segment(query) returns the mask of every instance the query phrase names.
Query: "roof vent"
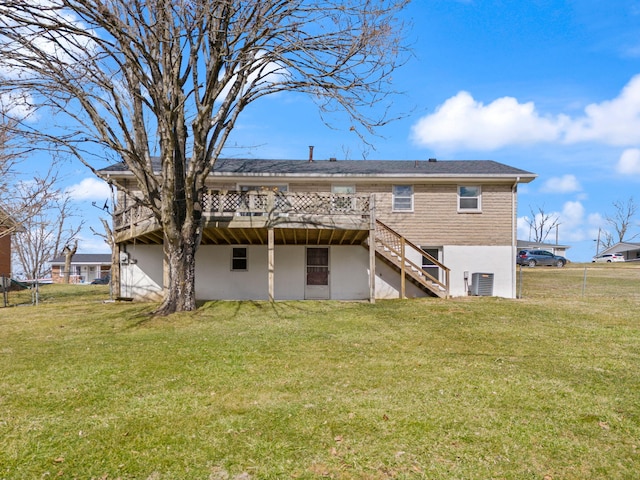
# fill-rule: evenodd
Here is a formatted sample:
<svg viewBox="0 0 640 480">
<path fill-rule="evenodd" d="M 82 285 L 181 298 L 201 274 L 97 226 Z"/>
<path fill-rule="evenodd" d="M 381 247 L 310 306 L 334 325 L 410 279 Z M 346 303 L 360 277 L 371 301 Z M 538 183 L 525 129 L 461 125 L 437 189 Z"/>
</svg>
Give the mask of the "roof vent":
<svg viewBox="0 0 640 480">
<path fill-rule="evenodd" d="M 309 160 L 308 160 L 310 163 L 314 161 L 313 158 L 313 154 L 314 146 L 309 146 Z"/>
<path fill-rule="evenodd" d="M 331 162 L 336 162 L 337 160 L 337 158 L 335 157 L 330 157 L 329 160 Z"/>
<path fill-rule="evenodd" d="M 428 162 L 437 162 L 437 159 L 435 158 L 430 158 L 429 157 Z"/>
</svg>

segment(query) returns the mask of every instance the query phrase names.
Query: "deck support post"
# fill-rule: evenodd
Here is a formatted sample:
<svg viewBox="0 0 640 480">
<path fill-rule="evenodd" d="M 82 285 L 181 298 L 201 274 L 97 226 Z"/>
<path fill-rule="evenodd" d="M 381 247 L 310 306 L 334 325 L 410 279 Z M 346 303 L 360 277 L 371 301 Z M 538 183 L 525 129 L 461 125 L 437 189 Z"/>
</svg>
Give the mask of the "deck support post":
<svg viewBox="0 0 640 480">
<path fill-rule="evenodd" d="M 273 302 L 275 298 L 275 277 L 275 270 L 274 272 L 275 267 L 274 242 L 275 244 L 274 237 L 275 237 L 273 228 L 268 228 L 268 291 L 269 301 Z"/>
<path fill-rule="evenodd" d="M 374 202 L 375 196 L 372 194 L 370 198 L 370 210 L 369 214 L 370 218 L 369 239 L 368 238 L 369 248 L 369 269 L 370 303 L 375 303 L 375 291 L 376 277 L 375 262 L 376 240 L 375 236 L 376 234 L 375 226 L 376 226 Z"/>
</svg>

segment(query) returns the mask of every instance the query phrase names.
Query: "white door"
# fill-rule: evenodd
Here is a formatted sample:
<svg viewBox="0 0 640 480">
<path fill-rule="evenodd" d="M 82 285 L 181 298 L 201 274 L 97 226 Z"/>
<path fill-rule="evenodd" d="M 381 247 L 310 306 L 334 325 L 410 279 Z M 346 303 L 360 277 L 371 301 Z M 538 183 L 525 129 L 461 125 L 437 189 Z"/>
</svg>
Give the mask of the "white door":
<svg viewBox="0 0 640 480">
<path fill-rule="evenodd" d="M 307 247 L 306 252 L 305 292 L 305 299 L 330 299 L 329 280 L 329 247 Z"/>
</svg>

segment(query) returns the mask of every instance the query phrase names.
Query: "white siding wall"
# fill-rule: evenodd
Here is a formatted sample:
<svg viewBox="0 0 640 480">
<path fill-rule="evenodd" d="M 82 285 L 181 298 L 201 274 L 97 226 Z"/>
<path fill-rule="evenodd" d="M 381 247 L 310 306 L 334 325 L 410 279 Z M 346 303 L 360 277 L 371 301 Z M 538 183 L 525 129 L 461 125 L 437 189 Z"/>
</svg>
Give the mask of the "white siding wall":
<svg viewBox="0 0 640 480">
<path fill-rule="evenodd" d="M 121 266 L 121 295 L 124 297 L 131 297 L 138 300 L 153 301 L 161 300 L 162 296 L 163 275 L 162 270 L 162 247 L 154 245 L 136 245 L 127 247 L 131 263 Z"/>
<path fill-rule="evenodd" d="M 305 270 L 304 270 L 306 259 L 304 246 L 279 246 L 275 248 L 274 260 L 275 268 L 275 299 L 280 300 L 285 299 L 298 300 L 304 299 L 305 289 Z"/>
<path fill-rule="evenodd" d="M 250 299 L 267 300 L 268 295 L 267 246 L 248 246 L 248 271 L 231 271 L 230 264 L 232 246 L 200 246 L 196 260 L 196 295 L 199 300 L 219 299 L 234 300 Z M 468 286 L 464 279 L 464 271 L 469 272 L 469 284 L 473 273 L 493 273 L 493 296 L 515 298 L 515 250 L 508 246 L 491 247 L 483 246 L 444 246 L 443 251 L 444 264 L 451 268 L 450 281 L 450 295 L 455 296 L 466 296 Z M 347 300 L 369 299 L 368 277 L 368 251 L 360 246 L 332 246 L 330 250 L 330 290 L 332 299 Z M 122 295 L 144 300 L 159 300 L 162 289 L 162 248 L 158 246 L 137 246 L 128 248 L 131 257 L 136 263 L 122 266 Z M 275 250 L 275 299 L 280 300 L 304 300 L 305 268 L 305 246 L 277 246 Z M 400 289 L 400 274 L 377 259 L 376 264 L 376 299 L 398 298 Z M 408 298 L 425 296 L 424 292 L 407 280 L 405 287 Z M 411 259 L 420 265 L 420 259 Z"/>
<path fill-rule="evenodd" d="M 330 250 L 330 273 L 331 295 L 332 299 L 343 300 L 369 299 L 369 254 L 367 249 L 360 246 L 333 246 Z"/>
<path fill-rule="evenodd" d="M 463 296 L 467 295 L 464 278 L 464 271 L 469 272 L 469 284 L 473 273 L 493 273 L 493 296 L 509 298 L 515 298 L 515 250 L 509 246 L 445 246 L 443 250 L 444 264 L 450 268 L 450 295 L 455 296 Z"/>
<path fill-rule="evenodd" d="M 400 273 L 377 258 L 376 263 L 376 276 L 375 295 L 377 299 L 398 299 L 400 294 L 401 286 L 401 280 Z M 407 298 L 426 297 L 425 292 L 420 289 L 407 279 L 405 283 L 405 294 Z"/>
<path fill-rule="evenodd" d="M 231 271 L 231 258 L 232 246 L 224 246 L 200 246 L 196 256 L 196 297 L 200 300 L 216 299 L 239 300 L 251 299 L 258 300 L 268 300 L 268 276 L 267 265 L 268 251 L 266 246 L 246 246 L 248 257 L 248 271 Z M 334 299 L 368 299 L 368 251 L 360 246 L 331 246 L 330 251 L 330 290 Z M 147 300 L 157 300 L 161 292 L 162 278 L 162 249 L 158 246 L 138 246 L 129 248 L 130 255 L 137 263 L 123 267 L 123 281 L 122 295 Z M 279 300 L 304 300 L 305 270 L 305 246 L 276 246 L 275 251 L 275 298 Z"/>
<path fill-rule="evenodd" d="M 200 300 L 217 299 L 227 299 L 242 300 L 246 299 L 263 300 L 268 299 L 267 256 L 267 250 L 266 246 L 247 247 L 247 255 L 248 267 L 246 271 L 231 271 L 231 256 L 233 246 L 223 245 L 225 246 L 201 246 L 198 250 L 196 256 L 196 298 Z"/>
</svg>

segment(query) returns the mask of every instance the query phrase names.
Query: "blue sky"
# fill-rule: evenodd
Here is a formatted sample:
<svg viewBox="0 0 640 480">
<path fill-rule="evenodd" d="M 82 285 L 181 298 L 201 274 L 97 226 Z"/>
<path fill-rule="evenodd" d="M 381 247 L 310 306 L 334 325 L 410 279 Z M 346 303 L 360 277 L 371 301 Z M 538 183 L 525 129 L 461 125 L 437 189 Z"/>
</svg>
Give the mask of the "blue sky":
<svg viewBox="0 0 640 480">
<path fill-rule="evenodd" d="M 558 241 L 571 246 L 567 256 L 574 261 L 589 261 L 595 252 L 598 228 L 608 228 L 603 216 L 613 213 L 612 203 L 635 197 L 640 180 L 640 2 L 627 0 L 414 0 L 403 16 L 413 24 L 408 35 L 414 53 L 406 64 L 394 74 L 395 89 L 405 92 L 395 98 L 393 114 L 402 118 L 378 130 L 379 136 L 369 138 L 372 148 L 365 145 L 349 130 L 350 124 L 338 115 L 330 128 L 323 124 L 312 100 L 302 95 L 282 94 L 261 100 L 244 111 L 226 151 L 228 155 L 267 158 L 305 159 L 312 144 L 315 158 L 362 159 L 490 159 L 539 174 L 535 181 L 519 188 L 519 238 L 527 239 L 529 235 L 523 217 L 541 208 L 548 214 L 559 215 Z M 93 180 L 89 171 L 78 165 L 71 166 L 66 181 L 95 229 L 102 230 L 98 220 L 101 212 L 90 203 L 103 204 L 109 193 Z M 82 252 L 108 251 L 99 239 L 86 230 L 79 247 Z M 634 224 L 632 234 L 640 232 L 639 219 Z"/>
</svg>

